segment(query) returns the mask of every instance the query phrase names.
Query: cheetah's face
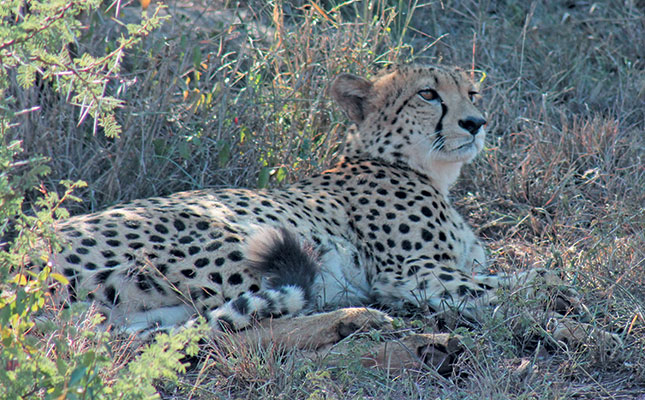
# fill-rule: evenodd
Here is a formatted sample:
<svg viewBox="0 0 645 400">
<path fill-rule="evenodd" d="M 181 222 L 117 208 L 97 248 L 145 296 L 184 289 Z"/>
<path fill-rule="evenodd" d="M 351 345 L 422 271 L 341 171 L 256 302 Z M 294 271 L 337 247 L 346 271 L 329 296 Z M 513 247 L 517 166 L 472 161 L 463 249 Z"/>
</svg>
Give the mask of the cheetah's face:
<svg viewBox="0 0 645 400">
<path fill-rule="evenodd" d="M 332 95 L 358 127 L 356 135 L 349 140 L 353 150 L 391 162 L 407 164 L 414 169 L 426 173 L 438 163 L 454 163 L 461 164 L 471 161 L 483 147 L 485 135 L 483 126 L 486 122 L 481 112 L 473 105 L 479 90 L 462 70 L 412 65 L 390 68 L 372 81 L 346 74 L 338 77 L 332 86 Z"/>
</svg>

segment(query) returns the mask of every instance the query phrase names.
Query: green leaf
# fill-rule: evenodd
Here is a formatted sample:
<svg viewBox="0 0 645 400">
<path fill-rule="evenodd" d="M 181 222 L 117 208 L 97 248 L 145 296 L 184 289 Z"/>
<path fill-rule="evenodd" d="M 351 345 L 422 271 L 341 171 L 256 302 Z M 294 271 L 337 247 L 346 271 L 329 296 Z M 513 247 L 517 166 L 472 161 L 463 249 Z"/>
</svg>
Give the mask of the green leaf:
<svg viewBox="0 0 645 400">
<path fill-rule="evenodd" d="M 50 274 L 51 278 L 52 278 L 57 281 L 64 285 L 68 285 L 69 284 L 69 280 L 64 276 L 58 273 L 52 273 Z"/>
<path fill-rule="evenodd" d="M 280 167 L 275 174 L 276 179 L 279 183 L 283 181 L 286 177 L 287 176 L 287 172 L 285 168 L 284 167 Z"/>
<path fill-rule="evenodd" d="M 224 141 L 222 143 L 221 141 L 221 146 L 218 155 L 218 165 L 220 168 L 224 168 L 226 166 L 230 159 L 230 151 L 231 151 L 229 142 Z"/>
<path fill-rule="evenodd" d="M 201 49 L 199 46 L 197 46 L 193 48 L 192 57 L 193 65 L 195 69 L 195 70 L 199 70 L 202 58 L 202 54 Z"/>
<path fill-rule="evenodd" d="M 257 187 L 260 188 L 265 188 L 267 187 L 270 175 L 271 168 L 267 166 L 264 166 L 260 171 L 258 175 Z"/>
<path fill-rule="evenodd" d="M 77 384 L 84 377 L 87 370 L 87 366 L 78 366 L 72 373 L 68 384 L 69 386 L 73 386 Z"/>
<path fill-rule="evenodd" d="M 188 160 L 191 159 L 191 153 L 189 144 L 186 142 L 180 142 L 178 145 L 178 150 L 179 154 L 184 160 Z"/>
<path fill-rule="evenodd" d="M 157 138 L 152 141 L 153 149 L 155 154 L 159 156 L 165 156 L 167 152 L 167 148 L 165 140 L 161 139 L 162 138 Z"/>
</svg>

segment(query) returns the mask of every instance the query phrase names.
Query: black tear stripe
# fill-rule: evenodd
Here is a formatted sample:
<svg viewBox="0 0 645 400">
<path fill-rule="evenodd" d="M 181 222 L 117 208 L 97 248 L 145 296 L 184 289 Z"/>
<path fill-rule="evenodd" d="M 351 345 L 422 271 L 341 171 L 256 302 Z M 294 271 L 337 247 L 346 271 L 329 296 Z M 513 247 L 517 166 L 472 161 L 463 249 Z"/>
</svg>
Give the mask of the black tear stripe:
<svg viewBox="0 0 645 400">
<path fill-rule="evenodd" d="M 446 103 L 441 102 L 442 113 L 440 118 L 436 126 L 435 131 L 436 136 L 437 134 L 437 139 L 441 139 L 442 137 L 441 132 L 443 128 L 443 124 L 442 122 L 448 110 L 446 105 L 444 104 Z"/>
</svg>

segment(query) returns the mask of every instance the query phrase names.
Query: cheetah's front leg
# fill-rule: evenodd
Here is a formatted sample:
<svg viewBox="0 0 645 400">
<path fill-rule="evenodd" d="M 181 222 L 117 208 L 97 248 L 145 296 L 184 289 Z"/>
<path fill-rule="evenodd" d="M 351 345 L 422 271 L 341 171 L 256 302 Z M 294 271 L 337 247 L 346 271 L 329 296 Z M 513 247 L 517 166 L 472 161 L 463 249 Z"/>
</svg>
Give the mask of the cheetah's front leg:
<svg viewBox="0 0 645 400">
<path fill-rule="evenodd" d="M 538 301 L 546 313 L 545 323 L 541 327 L 546 335 L 563 345 L 577 347 L 583 345 L 594 344 L 612 353 L 623 345 L 620 336 L 597 327 L 590 323 L 591 314 L 586 306 L 580 300 L 581 296 L 553 271 L 542 268 L 535 268 L 527 271 L 511 274 L 480 276 L 476 278 L 490 286 L 509 291 L 512 297 L 518 295 L 527 300 Z M 490 299 L 491 303 L 496 303 L 500 300 L 494 294 Z"/>
<path fill-rule="evenodd" d="M 285 319 L 271 319 L 263 321 L 255 328 L 236 333 L 241 339 L 250 343 L 259 343 L 265 346 L 277 344 L 286 348 L 297 348 L 310 351 L 323 356 L 331 351 L 338 353 L 347 354 L 359 347 L 361 363 L 366 366 L 398 371 L 407 368 L 418 369 L 425 365 L 442 374 L 448 374 L 452 372 L 454 361 L 462 349 L 459 336 L 448 334 L 410 334 L 399 338 L 393 331 L 392 318 L 380 311 L 363 307 L 358 308 L 343 308 L 334 311 Z M 356 336 L 356 340 L 342 340 L 361 332 L 366 332 L 373 329 L 379 329 L 388 339 L 381 341 L 376 341 L 367 335 Z"/>
</svg>

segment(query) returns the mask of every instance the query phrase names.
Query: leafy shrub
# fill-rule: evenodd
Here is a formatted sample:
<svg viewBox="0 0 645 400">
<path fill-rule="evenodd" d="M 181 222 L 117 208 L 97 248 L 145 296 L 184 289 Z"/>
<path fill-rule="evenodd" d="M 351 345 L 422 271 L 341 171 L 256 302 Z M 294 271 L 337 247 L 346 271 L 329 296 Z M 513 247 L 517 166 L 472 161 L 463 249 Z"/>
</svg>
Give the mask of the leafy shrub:
<svg viewBox="0 0 645 400">
<path fill-rule="evenodd" d="M 36 272 L 34 265 L 46 265 L 50 254 L 61 246 L 53 234 L 52 225 L 56 219 L 68 217 L 68 213 L 61 205 L 66 200 L 80 200 L 72 195 L 72 190 L 85 186 L 84 182 L 61 181 L 65 191 L 62 197 L 38 184 L 49 171 L 46 158 L 38 156 L 23 157 L 20 140 L 8 140 L 13 118 L 30 110 L 12 111 L 13 99 L 3 94 L 15 80 L 25 90 L 38 82 L 52 85 L 56 92 L 68 96 L 69 101 L 81 109 L 81 120 L 90 115 L 107 136 L 118 136 L 120 129 L 113 114 L 120 101 L 105 94 L 106 87 L 118 74 L 123 53 L 160 24 L 161 20 L 156 14 L 138 24 L 128 25 L 128 35 L 119 39 L 117 47 L 104 55 L 95 57 L 85 54 L 73 58 L 70 50 L 83 28 L 79 15 L 92 12 L 100 6 L 101 1 L 52 1 L 34 2 L 12 1 L 0 5 L 0 56 L 3 61 L 0 68 L 0 88 L 3 112 L 0 118 L 0 237 L 4 238 L 0 248 L 0 398 L 12 399 L 37 398 L 76 399 L 149 398 L 157 393 L 153 383 L 157 378 L 176 379 L 177 373 L 185 370 L 181 360 L 185 354 L 195 354 L 201 328 L 188 329 L 172 337 L 161 335 L 125 368 L 120 368 L 115 359 L 115 342 L 108 333 L 96 328 L 102 317 L 91 312 L 82 314 L 76 307 L 58 311 L 52 319 L 37 326 L 35 317 L 47 309 L 51 315 L 57 308 L 49 290 L 69 282 L 64 276 L 52 272 L 48 265 Z M 36 188 L 39 193 L 30 207 L 24 203 L 25 193 Z"/>
</svg>

